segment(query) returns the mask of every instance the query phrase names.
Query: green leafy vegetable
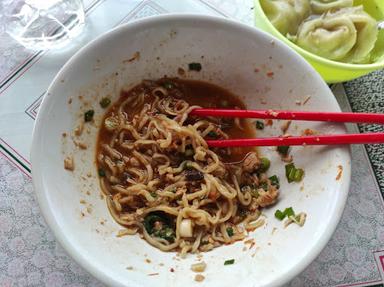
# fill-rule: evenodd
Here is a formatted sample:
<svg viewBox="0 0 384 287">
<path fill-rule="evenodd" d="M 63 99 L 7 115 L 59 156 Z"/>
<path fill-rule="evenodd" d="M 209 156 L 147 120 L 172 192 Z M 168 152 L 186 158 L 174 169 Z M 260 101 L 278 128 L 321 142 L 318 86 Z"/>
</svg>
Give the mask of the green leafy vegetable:
<svg viewBox="0 0 384 287">
<path fill-rule="evenodd" d="M 224 265 L 231 265 L 235 263 L 235 259 L 229 259 L 231 260 L 226 260 L 224 263 Z"/>
<path fill-rule="evenodd" d="M 146 216 L 143 223 L 144 227 L 148 233 L 152 236 L 164 239 L 170 242 L 174 242 L 175 236 L 175 232 L 171 226 L 169 220 L 165 217 L 161 216 L 158 214 L 151 213 Z"/>
<path fill-rule="evenodd" d="M 256 121 L 256 128 L 260 130 L 263 130 L 264 128 L 264 123 L 261 121 Z"/>
<path fill-rule="evenodd" d="M 277 175 L 272 175 L 274 176 L 269 177 L 269 179 L 271 183 L 271 185 L 275 186 L 278 190 L 280 188 L 279 181 L 279 177 L 278 179 Z"/>
<path fill-rule="evenodd" d="M 278 145 L 277 150 L 280 154 L 285 156 L 288 155 L 289 149 L 291 147 L 287 146 L 279 146 Z"/>
<path fill-rule="evenodd" d="M 173 242 L 174 242 L 175 237 L 175 233 L 173 229 L 167 226 L 159 230 L 156 230 L 152 235 L 156 237 L 164 239 L 172 243 Z"/>
<path fill-rule="evenodd" d="M 89 122 L 92 121 L 94 114 L 94 110 L 91 109 L 91 110 L 86 111 L 84 114 L 84 118 L 85 122 Z"/>
<path fill-rule="evenodd" d="M 103 97 L 99 103 L 102 108 L 105 108 L 109 106 L 111 102 L 111 101 L 110 99 L 105 97 L 104 99 Z"/>
<path fill-rule="evenodd" d="M 229 237 L 230 235 L 230 237 L 234 235 L 234 232 L 232 227 L 227 227 L 226 230 Z"/>
<path fill-rule="evenodd" d="M 143 224 L 145 228 L 148 233 L 148 234 L 152 234 L 155 230 L 154 231 L 154 226 L 156 222 L 161 222 L 163 223 L 165 221 L 164 218 L 160 217 L 159 215 L 153 214 L 148 214 L 144 219 L 144 220 Z"/>
<path fill-rule="evenodd" d="M 201 71 L 202 67 L 203 66 L 199 63 L 193 63 L 195 62 L 191 63 L 188 64 L 189 70 L 194 71 Z"/>
</svg>

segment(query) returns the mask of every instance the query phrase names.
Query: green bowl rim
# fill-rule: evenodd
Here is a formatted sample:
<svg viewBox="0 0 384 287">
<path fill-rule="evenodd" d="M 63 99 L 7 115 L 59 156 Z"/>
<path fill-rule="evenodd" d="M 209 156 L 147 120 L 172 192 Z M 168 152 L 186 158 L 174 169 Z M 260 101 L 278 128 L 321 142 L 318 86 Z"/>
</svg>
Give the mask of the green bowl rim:
<svg viewBox="0 0 384 287">
<path fill-rule="evenodd" d="M 255 8 L 254 6 L 255 13 L 259 12 L 260 15 L 267 24 L 268 26 L 274 33 L 272 36 L 278 37 L 282 41 L 298 51 L 303 55 L 316 60 L 323 63 L 340 68 L 351 68 L 357 70 L 364 70 L 371 69 L 380 68 L 384 67 L 384 58 L 380 64 L 376 62 L 371 64 L 353 64 L 341 62 L 330 60 L 312 53 L 298 46 L 289 40 L 274 27 L 265 14 L 260 4 L 260 0 L 254 0 Z"/>
</svg>

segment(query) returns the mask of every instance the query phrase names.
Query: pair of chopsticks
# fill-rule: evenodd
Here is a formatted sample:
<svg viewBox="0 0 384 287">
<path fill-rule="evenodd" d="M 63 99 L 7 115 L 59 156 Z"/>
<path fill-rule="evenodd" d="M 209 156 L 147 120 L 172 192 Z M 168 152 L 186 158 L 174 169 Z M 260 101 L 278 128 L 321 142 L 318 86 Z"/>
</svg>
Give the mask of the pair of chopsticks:
<svg viewBox="0 0 384 287">
<path fill-rule="evenodd" d="M 384 124 L 384 114 L 362 113 L 309 112 L 301 111 L 269 110 L 246 110 L 224 109 L 209 109 L 199 108 L 191 111 L 190 115 L 206 117 L 217 117 L 270 119 L 291 120 L 313 121 L 332 122 L 367 123 Z M 284 136 L 265 138 L 253 138 L 237 139 L 215 140 L 207 140 L 209 147 L 233 147 L 256 146 L 280 146 L 315 145 L 332 145 L 355 144 L 371 144 L 384 143 L 384 133 L 366 133 L 364 134 L 342 134 L 322 135 L 300 136 Z"/>
</svg>

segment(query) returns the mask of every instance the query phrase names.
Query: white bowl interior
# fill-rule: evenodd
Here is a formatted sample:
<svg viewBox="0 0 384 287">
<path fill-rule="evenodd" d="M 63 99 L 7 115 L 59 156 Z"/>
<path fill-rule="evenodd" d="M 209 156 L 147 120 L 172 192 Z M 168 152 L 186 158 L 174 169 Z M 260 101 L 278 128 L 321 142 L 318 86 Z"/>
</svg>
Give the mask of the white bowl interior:
<svg viewBox="0 0 384 287">
<path fill-rule="evenodd" d="M 143 79 L 154 79 L 164 76 L 178 76 L 177 71 L 180 66 L 185 69 L 187 78 L 206 80 L 229 89 L 244 100 L 248 108 L 259 109 L 278 109 L 340 111 L 337 103 L 328 87 L 317 74 L 302 58 L 278 41 L 259 31 L 227 20 L 202 16 L 175 15 L 144 19 L 118 28 L 96 40 L 80 51 L 65 65 L 52 84 L 40 110 L 35 128 L 32 152 L 33 180 L 41 208 L 48 223 L 61 243 L 76 260 L 95 276 L 109 285 L 118 286 L 180 286 L 194 284 L 194 275 L 189 266 L 196 261 L 196 255 L 191 255 L 184 259 L 175 259 L 175 253 L 165 253 L 155 249 L 137 236 L 115 237 L 121 227 L 113 221 L 107 209 L 105 201 L 101 199 L 94 159 L 96 136 L 102 113 L 98 103 L 101 98 L 107 95 L 117 98 L 122 87 L 136 84 Z M 288 184 L 285 178 L 284 164 L 272 148 L 262 148 L 261 152 L 272 159 L 270 174 L 278 174 L 281 182 L 281 195 L 277 205 L 264 211 L 267 224 L 249 235 L 254 238 L 257 246 L 245 251 L 243 242 L 221 247 L 202 255 L 207 266 L 201 286 L 275 286 L 286 282 L 305 268 L 319 253 L 331 236 L 341 216 L 348 191 L 350 176 L 350 153 L 348 147 L 294 147 L 292 152 L 296 166 L 304 168 L 306 174 L 302 184 Z M 295 225 L 284 229 L 282 223 L 274 218 L 274 210 L 289 207 L 308 213 L 306 224 L 301 228 Z M 95 125 L 88 125 L 80 139 L 89 145 L 87 150 L 76 149 L 70 137 L 74 128 L 82 119 L 84 110 L 91 107 L 96 110 Z M 306 122 L 298 122 L 291 125 L 289 133 L 298 134 L 306 127 L 325 133 L 345 133 L 345 126 Z M 63 170 L 63 158 L 73 154 L 75 159 L 75 169 L 73 173 Z M 266 128 L 262 135 L 281 135 L 279 123 L 275 122 L 272 128 Z M 203 68 L 201 72 L 188 72 L 187 64 L 191 62 L 200 62 Z M 224 260 L 235 258 L 235 265 L 223 266 Z M 310 100 L 303 106 L 296 105 L 296 100 L 303 100 L 309 96 Z M 340 180 L 336 180 L 340 164 L 343 168 L 343 174 Z M 128 61 L 137 52 L 141 53 L 139 59 Z M 61 137 L 63 132 L 69 133 L 66 138 Z M 67 104 L 71 97 L 73 104 Z M 134 270 L 127 270 L 131 265 Z"/>
</svg>

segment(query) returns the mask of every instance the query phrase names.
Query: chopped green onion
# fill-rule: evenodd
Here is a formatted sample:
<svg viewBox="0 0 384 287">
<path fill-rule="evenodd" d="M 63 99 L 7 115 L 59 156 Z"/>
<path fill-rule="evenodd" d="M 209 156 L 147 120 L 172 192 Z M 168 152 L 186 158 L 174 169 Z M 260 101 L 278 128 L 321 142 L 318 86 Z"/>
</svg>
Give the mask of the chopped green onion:
<svg viewBox="0 0 384 287">
<path fill-rule="evenodd" d="M 231 260 L 226 260 L 224 263 L 224 265 L 231 265 L 235 263 L 235 260 L 233 259 L 229 259 Z"/>
<path fill-rule="evenodd" d="M 282 220 L 285 218 L 285 214 L 280 210 L 279 209 L 275 211 L 275 217 L 281 221 Z"/>
<path fill-rule="evenodd" d="M 288 155 L 289 149 L 291 147 L 287 146 L 279 146 L 278 145 L 277 150 L 280 154 L 285 156 Z"/>
<path fill-rule="evenodd" d="M 92 121 L 94 114 L 94 110 L 89 110 L 84 113 L 84 118 L 85 122 L 88 122 Z"/>
<path fill-rule="evenodd" d="M 269 177 L 270 182 L 271 180 L 271 185 L 275 186 L 278 190 L 280 186 L 279 183 L 279 177 L 278 179 L 277 175 L 272 175 L 274 176 Z"/>
<path fill-rule="evenodd" d="M 144 218 L 143 223 L 144 227 L 148 233 L 152 236 L 165 239 L 166 240 L 170 242 L 174 242 L 175 236 L 175 232 L 171 226 L 171 221 L 170 223 L 166 216 L 164 216 L 159 213 L 150 213 Z"/>
<path fill-rule="evenodd" d="M 261 163 L 259 169 L 260 172 L 265 172 L 269 169 L 270 165 L 270 160 L 267 158 L 264 157 L 260 159 Z"/>
<path fill-rule="evenodd" d="M 290 172 L 288 176 L 288 181 L 289 183 L 294 181 L 295 174 L 296 172 L 296 168 L 294 168 L 290 170 Z"/>
<path fill-rule="evenodd" d="M 291 170 L 294 169 L 295 169 L 295 167 L 293 163 L 288 163 L 290 164 L 285 165 L 286 176 L 288 176 Z"/>
<path fill-rule="evenodd" d="M 217 138 L 218 136 L 218 134 L 214 131 L 210 131 L 207 135 L 212 138 Z"/>
<path fill-rule="evenodd" d="M 227 226 L 226 231 L 228 235 L 229 237 L 230 235 L 230 237 L 234 235 L 234 232 L 232 227 L 228 227 Z"/>
<path fill-rule="evenodd" d="M 190 63 L 188 64 L 189 70 L 194 71 L 201 71 L 202 67 L 203 66 L 199 63 Z"/>
<path fill-rule="evenodd" d="M 304 175 L 304 170 L 300 168 L 298 169 L 295 167 L 293 163 L 292 163 L 285 165 L 286 175 L 287 179 L 289 183 L 294 182 L 300 182 L 302 179 Z"/>
<path fill-rule="evenodd" d="M 291 218 L 289 217 L 295 216 L 295 214 L 292 207 L 291 207 L 284 209 L 284 212 L 283 212 L 280 210 L 276 210 L 275 213 L 275 217 L 280 220 L 282 220 L 286 217 Z"/>
<path fill-rule="evenodd" d="M 253 188 L 252 187 L 251 192 L 252 197 L 258 198 L 259 196 L 259 194 L 256 188 Z"/>
<path fill-rule="evenodd" d="M 194 155 L 194 150 L 192 149 L 186 149 L 184 153 L 185 156 L 189 157 Z"/>
<path fill-rule="evenodd" d="M 284 211 L 284 215 L 288 217 L 292 216 L 296 215 L 295 214 L 292 207 L 288 207 L 290 208 L 286 208 Z"/>
<path fill-rule="evenodd" d="M 267 191 L 268 189 L 268 183 L 266 182 L 264 182 L 260 184 L 260 186 L 263 190 Z"/>
<path fill-rule="evenodd" d="M 173 229 L 167 226 L 165 226 L 165 227 L 159 230 L 154 231 L 152 235 L 155 237 L 161 238 L 173 243 L 175 238 L 175 233 Z"/>
<path fill-rule="evenodd" d="M 151 234 L 156 231 L 155 230 L 154 228 L 155 222 L 160 222 L 165 223 L 165 218 L 163 218 L 156 214 L 148 214 L 144 219 L 143 223 L 144 227 L 149 234 Z"/>
<path fill-rule="evenodd" d="M 98 171 L 98 175 L 101 177 L 105 177 L 106 175 L 105 171 L 101 168 L 99 168 Z"/>
<path fill-rule="evenodd" d="M 290 174 L 292 174 L 292 171 L 294 175 L 294 173 L 295 167 L 293 163 L 288 163 L 290 164 L 285 165 L 285 169 L 286 177 L 289 183 L 293 181 L 292 179 L 291 179 L 293 175 Z"/>
<path fill-rule="evenodd" d="M 256 128 L 260 130 L 263 130 L 264 128 L 264 123 L 261 121 L 256 121 Z"/>
<path fill-rule="evenodd" d="M 167 89 L 171 89 L 174 88 L 174 84 L 171 82 L 165 82 L 164 84 L 163 82 L 163 87 Z"/>
<path fill-rule="evenodd" d="M 300 182 L 302 179 L 304 174 L 304 170 L 300 168 L 298 169 L 296 169 L 294 176 L 294 181 L 296 182 Z"/>
<path fill-rule="evenodd" d="M 109 106 L 111 102 L 111 101 L 110 99 L 105 97 L 104 99 L 103 97 L 99 103 L 102 108 L 105 108 Z"/>
</svg>

